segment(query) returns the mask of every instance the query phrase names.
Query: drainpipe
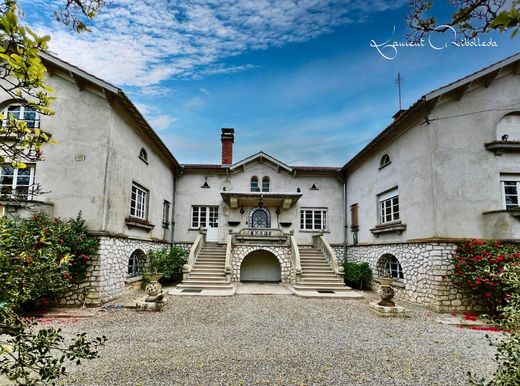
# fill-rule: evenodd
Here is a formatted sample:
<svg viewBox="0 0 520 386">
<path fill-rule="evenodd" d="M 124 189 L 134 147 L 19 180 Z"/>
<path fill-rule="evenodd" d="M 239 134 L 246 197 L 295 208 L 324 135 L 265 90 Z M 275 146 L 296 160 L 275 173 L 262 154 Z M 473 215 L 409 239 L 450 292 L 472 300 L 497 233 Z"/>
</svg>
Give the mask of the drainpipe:
<svg viewBox="0 0 520 386">
<path fill-rule="evenodd" d="M 344 213 L 344 239 L 343 243 L 344 261 L 345 263 L 347 260 L 347 256 L 348 224 L 348 213 L 347 192 L 347 181 L 346 174 L 343 183 L 343 195 L 344 201 L 343 199 Z"/>
<path fill-rule="evenodd" d="M 177 175 L 174 171 L 173 175 L 173 179 L 172 200 L 172 209 L 171 228 L 171 246 L 173 249 L 174 243 L 174 238 L 175 218 L 175 208 L 176 188 L 176 181 Z M 179 177 L 181 173 L 182 172 L 179 172 Z"/>
</svg>

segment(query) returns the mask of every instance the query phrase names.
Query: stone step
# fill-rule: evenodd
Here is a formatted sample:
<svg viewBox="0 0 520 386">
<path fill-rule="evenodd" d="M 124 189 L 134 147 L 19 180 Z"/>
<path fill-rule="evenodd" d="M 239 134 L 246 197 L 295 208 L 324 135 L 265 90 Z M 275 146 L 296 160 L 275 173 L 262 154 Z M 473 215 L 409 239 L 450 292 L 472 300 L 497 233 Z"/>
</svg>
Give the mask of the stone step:
<svg viewBox="0 0 520 386">
<path fill-rule="evenodd" d="M 310 278 L 306 277 L 302 277 L 302 283 L 317 283 L 328 284 L 326 283 L 333 284 L 339 284 L 343 285 L 344 281 L 340 279 L 331 277 L 332 278 L 318 278 L 312 277 Z"/>
<path fill-rule="evenodd" d="M 329 267 L 319 267 L 321 268 L 304 269 L 302 270 L 302 274 L 318 274 L 329 273 L 333 273 L 332 269 Z"/>
<path fill-rule="evenodd" d="M 316 263 L 303 263 L 302 261 L 301 265 L 303 269 L 323 268 L 326 268 L 332 270 L 332 269 L 328 263 L 322 263 L 324 264 Z"/>
<path fill-rule="evenodd" d="M 298 283 L 298 285 L 305 284 L 303 285 L 309 286 L 322 288 L 323 287 L 332 287 L 337 288 L 335 287 L 343 288 L 345 285 L 342 281 L 334 282 L 311 281 L 305 281 L 304 283 L 302 279 L 302 282 Z"/>
<path fill-rule="evenodd" d="M 199 267 L 195 265 L 192 269 L 191 272 L 204 272 L 209 273 L 218 272 L 222 272 L 224 271 L 224 267 Z"/>
<path fill-rule="evenodd" d="M 342 282 L 342 279 L 340 279 L 334 274 L 326 275 L 328 274 L 318 275 L 307 275 L 303 274 L 302 276 L 302 280 L 311 281 L 338 281 Z"/>
<path fill-rule="evenodd" d="M 220 274 L 216 273 L 210 273 L 190 272 L 188 278 L 189 279 L 197 279 L 212 280 L 214 279 L 219 280 L 223 278 L 225 278 L 225 273 Z"/>
<path fill-rule="evenodd" d="M 221 256 L 225 256 L 225 251 L 223 252 L 210 251 L 202 250 L 201 252 L 200 250 L 199 256 L 205 255 L 208 256 L 216 256 L 220 257 Z"/>
<path fill-rule="evenodd" d="M 203 257 L 198 257 L 195 263 L 201 262 L 212 263 L 225 263 L 225 259 L 215 259 Z"/>
<path fill-rule="evenodd" d="M 223 279 L 224 280 L 186 280 L 181 283 L 181 285 L 186 285 L 193 286 L 195 285 L 209 287 L 226 287 L 230 284 L 229 283 Z"/>
<path fill-rule="evenodd" d="M 322 258 L 323 259 L 302 259 L 300 260 L 301 264 L 311 264 L 315 263 L 320 264 L 329 264 L 328 261 Z"/>
<path fill-rule="evenodd" d="M 315 291 L 325 290 L 330 290 L 336 292 L 342 292 L 351 291 L 353 290 L 349 287 L 345 286 L 341 287 L 331 286 L 319 286 L 309 285 L 308 283 L 304 284 L 299 283 L 294 285 L 294 289 L 296 290 Z"/>
<path fill-rule="evenodd" d="M 204 290 L 210 290 L 214 289 L 216 290 L 229 289 L 233 289 L 233 285 L 229 283 L 219 284 L 209 284 L 205 285 L 195 284 L 184 284 L 182 283 L 177 285 L 177 288 L 183 289 Z"/>
<path fill-rule="evenodd" d="M 317 278 L 315 279 L 324 278 L 338 278 L 337 275 L 331 272 L 320 272 L 318 273 L 302 273 L 302 278 Z"/>
</svg>

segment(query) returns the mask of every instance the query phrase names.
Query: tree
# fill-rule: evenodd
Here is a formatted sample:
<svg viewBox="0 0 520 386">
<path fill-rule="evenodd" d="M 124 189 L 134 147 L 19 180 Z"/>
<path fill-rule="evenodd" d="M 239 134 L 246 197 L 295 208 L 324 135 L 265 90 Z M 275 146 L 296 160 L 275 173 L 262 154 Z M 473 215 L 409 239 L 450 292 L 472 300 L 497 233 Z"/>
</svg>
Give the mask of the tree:
<svg viewBox="0 0 520 386">
<path fill-rule="evenodd" d="M 38 36 L 31 29 L 20 22 L 23 13 L 15 0 L 0 0 L 0 88 L 11 98 L 29 109 L 43 115 L 54 115 L 50 105 L 53 99 L 53 90 L 45 83 L 46 69 L 39 55 L 41 51 L 46 51 L 48 47 L 49 36 Z M 0 116 L 3 123 L 0 128 L 0 135 L 3 139 L 0 143 L 0 162 L 9 162 L 16 168 L 24 168 L 27 162 L 34 162 L 42 159 L 44 145 L 54 142 L 51 135 L 25 121 L 23 117 L 10 114 L 7 117 Z M 55 18 L 77 32 L 88 31 L 87 20 L 92 19 L 103 5 L 105 0 L 61 0 L 63 7 L 58 11 L 54 12 Z"/>
<path fill-rule="evenodd" d="M 505 32 L 512 29 L 512 38 L 516 35 L 520 27 L 520 0 L 449 0 L 449 3 L 455 8 L 450 21 L 439 21 L 433 16 L 428 15 L 430 11 L 435 11 L 433 5 L 434 1 L 416 0 L 410 0 L 409 5 L 409 12 L 407 23 L 411 31 L 407 36 L 414 41 L 418 41 L 426 35 L 435 32 L 444 32 L 450 27 L 461 33 L 466 38 L 474 38 L 481 34 L 493 31 Z"/>
<path fill-rule="evenodd" d="M 73 342 L 67 344 L 59 329 L 49 328 L 34 330 L 35 324 L 20 317 L 17 313 L 23 300 L 21 288 L 15 288 L 8 300 L 0 301 L 0 376 L 6 376 L 11 380 L 23 385 L 36 385 L 51 384 L 66 372 L 65 364 L 72 361 L 80 364 L 80 359 L 92 359 L 98 355 L 98 347 L 104 344 L 106 337 L 100 337 L 90 341 L 86 339 L 85 334 L 79 334 Z M 53 99 L 53 90 L 46 83 L 46 69 L 39 55 L 43 51 L 47 51 L 48 36 L 40 37 L 20 22 L 23 13 L 15 0 L 0 0 L 0 89 L 10 98 L 14 100 L 31 114 L 54 115 L 50 105 Z M 26 162 L 33 162 L 41 159 L 43 146 L 53 142 L 50 134 L 43 131 L 24 116 L 17 115 L 0 116 L 0 163 L 10 162 L 14 168 L 26 168 Z M 105 0 L 60 0 L 63 6 L 59 11 L 54 13 L 57 20 L 68 26 L 75 32 L 88 31 L 87 20 L 93 18 Z M 1 276 L 2 285 L 6 284 L 5 274 Z M 27 252 L 35 252 L 33 248 Z M 24 284 L 22 280 L 21 285 L 23 290 Z"/>
</svg>

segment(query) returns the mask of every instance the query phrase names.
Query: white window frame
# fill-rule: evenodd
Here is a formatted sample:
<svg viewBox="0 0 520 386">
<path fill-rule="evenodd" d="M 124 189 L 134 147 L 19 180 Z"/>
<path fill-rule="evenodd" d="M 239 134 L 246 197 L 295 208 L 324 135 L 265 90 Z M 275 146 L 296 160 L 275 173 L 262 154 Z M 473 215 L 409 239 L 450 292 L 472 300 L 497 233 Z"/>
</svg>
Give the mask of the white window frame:
<svg viewBox="0 0 520 386">
<path fill-rule="evenodd" d="M 307 231 L 312 231 L 327 230 L 327 208 L 300 208 L 300 230 Z M 319 218 L 319 222 L 317 221 Z"/>
<path fill-rule="evenodd" d="M 164 200 L 163 203 L 163 216 L 162 227 L 166 229 L 169 229 L 170 222 L 170 218 L 171 204 L 168 200 Z"/>
<path fill-rule="evenodd" d="M 148 203 L 149 191 L 142 186 L 134 182 L 132 185 L 131 193 L 130 214 L 131 218 L 136 218 L 142 220 L 147 220 L 148 214 Z M 134 189 L 135 191 L 135 197 L 134 194 Z"/>
<path fill-rule="evenodd" d="M 26 109 L 30 109 L 30 111 L 35 113 L 35 120 L 20 119 L 15 117 L 16 120 L 28 123 L 29 128 L 40 128 L 40 117 L 38 111 L 37 111 L 29 106 L 26 106 L 18 104 L 10 104 L 3 109 L 2 114 L 4 118 L 1 125 L 6 126 L 9 118 L 9 114 L 14 114 L 8 111 L 10 107 L 11 108 L 16 107 L 20 107 L 20 117 L 24 117 Z M 33 122 L 32 127 L 28 122 Z"/>
<path fill-rule="evenodd" d="M 505 210 L 509 210 L 520 207 L 520 175 L 501 175 L 500 179 L 501 191 L 502 208 Z M 506 197 L 506 193 L 505 190 L 506 182 L 511 183 L 515 183 L 516 185 L 516 194 L 518 206 L 507 209 Z"/>
<path fill-rule="evenodd" d="M 196 229 L 201 228 L 208 228 L 209 224 L 213 228 L 218 228 L 218 213 L 219 207 L 217 206 L 197 205 L 192 206 L 191 227 Z"/>
<path fill-rule="evenodd" d="M 13 168 L 13 180 L 11 186 L 11 192 L 12 193 L 8 194 L 9 198 L 17 199 L 16 188 L 23 186 L 28 188 L 28 193 L 26 199 L 28 200 L 32 200 L 34 191 L 35 167 L 34 165 L 28 165 L 26 168 L 22 169 L 17 168 Z M 18 185 L 18 174 L 20 170 L 30 170 L 29 179 L 29 185 Z M 11 167 L 13 166 L 4 164 L 0 166 L 0 182 L 3 175 L 3 167 Z M 8 185 L 0 184 L 0 195 L 3 187 Z"/>
<path fill-rule="evenodd" d="M 378 195 L 378 199 L 379 223 L 384 224 L 392 223 L 401 220 L 400 211 L 399 192 L 397 188 L 395 188 L 383 193 Z M 389 220 L 386 218 L 388 214 L 386 209 L 390 209 L 390 218 Z M 396 205 L 399 209 L 395 210 Z"/>
<path fill-rule="evenodd" d="M 270 190 L 270 179 L 268 176 L 264 176 L 262 179 L 262 183 L 261 190 L 263 192 L 269 192 Z"/>
</svg>

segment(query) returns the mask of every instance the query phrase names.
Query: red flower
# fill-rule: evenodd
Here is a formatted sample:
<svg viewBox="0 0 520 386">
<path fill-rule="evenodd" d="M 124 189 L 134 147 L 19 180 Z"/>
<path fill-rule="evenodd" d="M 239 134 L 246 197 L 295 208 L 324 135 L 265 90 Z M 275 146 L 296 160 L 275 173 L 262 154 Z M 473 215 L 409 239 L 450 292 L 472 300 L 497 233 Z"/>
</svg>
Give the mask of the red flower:
<svg viewBox="0 0 520 386">
<path fill-rule="evenodd" d="M 489 298 L 493 296 L 492 295 L 490 292 L 486 292 L 485 291 L 484 296 Z"/>
<path fill-rule="evenodd" d="M 500 254 L 497 258 L 498 263 L 499 262 L 502 262 L 504 259 Z"/>
</svg>

